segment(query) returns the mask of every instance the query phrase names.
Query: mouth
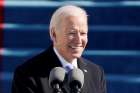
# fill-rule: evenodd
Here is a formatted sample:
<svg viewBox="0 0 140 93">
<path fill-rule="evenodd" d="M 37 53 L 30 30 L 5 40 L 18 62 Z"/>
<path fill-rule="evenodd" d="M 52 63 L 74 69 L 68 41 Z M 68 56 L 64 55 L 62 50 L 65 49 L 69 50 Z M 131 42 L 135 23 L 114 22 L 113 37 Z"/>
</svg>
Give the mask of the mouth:
<svg viewBox="0 0 140 93">
<path fill-rule="evenodd" d="M 82 46 L 68 46 L 73 49 L 77 49 L 82 48 Z"/>
</svg>

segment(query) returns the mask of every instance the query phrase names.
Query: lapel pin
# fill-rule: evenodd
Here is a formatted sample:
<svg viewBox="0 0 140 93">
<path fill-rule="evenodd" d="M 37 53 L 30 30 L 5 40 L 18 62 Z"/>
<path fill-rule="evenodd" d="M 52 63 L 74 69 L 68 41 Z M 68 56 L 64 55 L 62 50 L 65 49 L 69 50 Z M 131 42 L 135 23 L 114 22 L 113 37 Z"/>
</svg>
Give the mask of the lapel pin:
<svg viewBox="0 0 140 93">
<path fill-rule="evenodd" d="M 85 70 L 84 68 L 84 72 L 87 72 L 86 68 Z"/>
</svg>

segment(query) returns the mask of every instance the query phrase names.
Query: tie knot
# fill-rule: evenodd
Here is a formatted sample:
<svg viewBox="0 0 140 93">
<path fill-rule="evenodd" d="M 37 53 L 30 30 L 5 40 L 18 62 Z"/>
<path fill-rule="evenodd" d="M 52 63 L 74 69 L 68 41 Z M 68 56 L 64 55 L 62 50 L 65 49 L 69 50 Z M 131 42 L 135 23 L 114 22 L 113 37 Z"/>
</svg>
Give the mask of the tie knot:
<svg viewBox="0 0 140 93">
<path fill-rule="evenodd" d="M 65 66 L 65 69 L 67 73 L 73 69 L 74 68 L 73 65 L 69 64 Z"/>
</svg>

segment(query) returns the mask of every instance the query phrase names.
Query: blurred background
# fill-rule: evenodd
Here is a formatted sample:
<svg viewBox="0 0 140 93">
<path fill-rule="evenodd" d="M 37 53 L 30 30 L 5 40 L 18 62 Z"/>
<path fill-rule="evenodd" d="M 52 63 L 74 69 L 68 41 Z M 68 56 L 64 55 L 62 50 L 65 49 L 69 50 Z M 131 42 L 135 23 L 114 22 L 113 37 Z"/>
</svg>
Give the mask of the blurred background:
<svg viewBox="0 0 140 93">
<path fill-rule="evenodd" d="M 104 69 L 106 74 L 107 86 L 107 93 L 140 93 L 140 1 L 138 0 L 83 0 L 85 1 L 78 0 L 74 1 L 66 0 L 55 0 L 57 1 L 51 0 L 0 0 L 0 93 L 10 93 L 11 87 L 11 81 L 13 77 L 13 73 L 16 67 L 35 55 L 36 55 L 44 50 L 50 45 L 50 41 L 48 32 L 48 28 L 51 16 L 55 9 L 63 5 L 68 4 L 74 4 L 79 6 L 83 8 L 87 11 L 89 20 L 89 40 L 88 45 L 85 52 L 84 52 L 83 56 L 91 60 L 95 63 L 101 65 Z"/>
</svg>

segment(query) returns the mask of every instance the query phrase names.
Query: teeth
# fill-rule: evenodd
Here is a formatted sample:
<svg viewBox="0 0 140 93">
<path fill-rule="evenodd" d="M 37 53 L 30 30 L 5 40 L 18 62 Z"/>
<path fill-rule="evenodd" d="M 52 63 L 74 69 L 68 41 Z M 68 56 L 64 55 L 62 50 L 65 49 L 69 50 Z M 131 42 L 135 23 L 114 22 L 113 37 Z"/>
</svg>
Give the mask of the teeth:
<svg viewBox="0 0 140 93">
<path fill-rule="evenodd" d="M 72 46 L 72 48 L 76 48 L 78 47 Z"/>
<path fill-rule="evenodd" d="M 71 46 L 71 48 L 79 48 L 81 46 Z"/>
</svg>

